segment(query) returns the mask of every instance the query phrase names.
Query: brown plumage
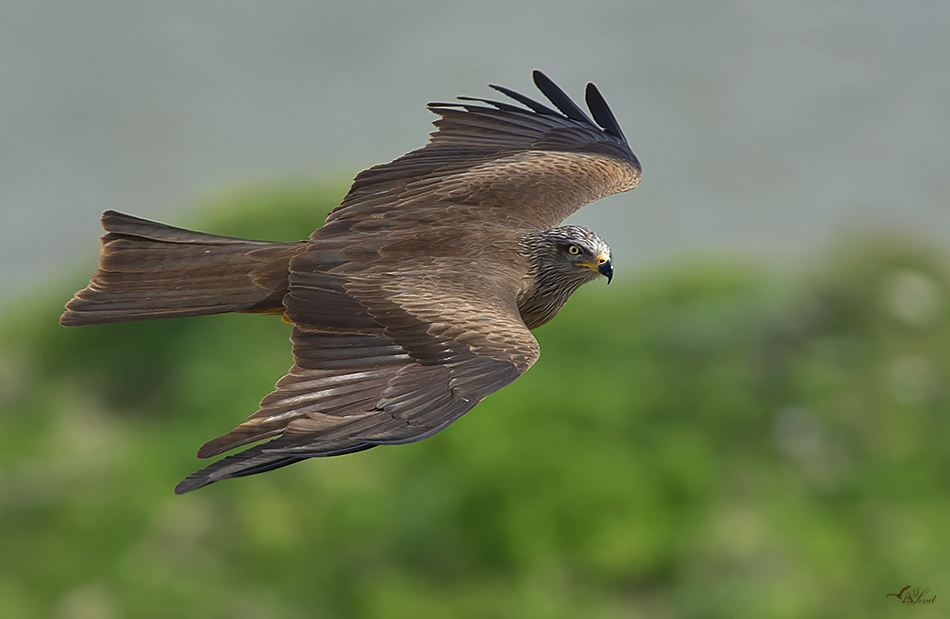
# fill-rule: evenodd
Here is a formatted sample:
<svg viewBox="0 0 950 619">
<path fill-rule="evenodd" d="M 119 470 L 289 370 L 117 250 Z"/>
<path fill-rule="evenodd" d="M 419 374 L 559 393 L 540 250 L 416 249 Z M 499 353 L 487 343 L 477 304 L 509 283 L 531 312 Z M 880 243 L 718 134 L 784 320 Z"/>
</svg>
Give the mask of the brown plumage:
<svg viewBox="0 0 950 619">
<path fill-rule="evenodd" d="M 593 121 L 541 72 L 534 72 L 534 82 L 557 110 L 502 87 L 493 87 L 524 107 L 486 99 L 461 98 L 462 103 L 431 103 L 428 108 L 441 116 L 427 146 L 359 173 L 344 200 L 306 242 L 288 243 L 243 240 L 188 231 L 109 211 L 101 218 L 105 234 L 97 274 L 69 303 L 60 323 L 71 326 L 230 312 L 272 313 L 291 321 L 294 364 L 250 418 L 229 433 L 207 442 L 197 453 L 203 459 L 270 438 L 192 474 L 175 488 L 181 494 L 215 481 L 267 471 L 308 458 L 356 452 L 378 445 L 408 443 L 436 434 L 495 391 L 516 379 L 538 359 L 539 347 L 530 330 L 550 320 L 579 286 L 601 275 L 612 277 L 609 247 L 590 230 L 558 224 L 585 203 L 638 186 L 641 167 L 597 88 L 588 83 L 586 98 Z"/>
</svg>

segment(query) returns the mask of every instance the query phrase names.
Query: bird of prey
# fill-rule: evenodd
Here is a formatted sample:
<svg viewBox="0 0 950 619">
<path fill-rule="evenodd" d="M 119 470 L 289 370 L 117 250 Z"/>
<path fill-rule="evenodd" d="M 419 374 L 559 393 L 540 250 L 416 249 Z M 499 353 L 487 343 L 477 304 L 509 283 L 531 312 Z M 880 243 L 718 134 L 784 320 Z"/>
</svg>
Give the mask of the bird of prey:
<svg viewBox="0 0 950 619">
<path fill-rule="evenodd" d="M 608 244 L 588 229 L 560 223 L 584 204 L 638 186 L 642 168 L 599 90 L 591 83 L 586 87 L 587 114 L 542 72 L 533 72 L 534 83 L 554 108 L 504 87 L 491 86 L 515 103 L 461 96 L 458 103 L 429 103 L 428 108 L 440 117 L 426 146 L 359 173 L 340 205 L 307 240 L 287 243 L 230 238 L 177 228 L 111 211 L 102 214 L 103 236 L 98 268 L 89 285 L 68 302 L 60 324 L 74 326 L 233 312 L 272 313 L 291 323 L 294 365 L 246 421 L 200 448 L 198 458 L 208 458 L 251 444 L 246 450 L 223 458 L 187 477 L 175 489 L 180 494 L 223 479 L 265 472 L 310 458 L 353 453 L 375 446 L 410 443 L 437 434 L 492 393 L 519 378 L 539 357 L 539 345 L 530 331 L 552 319 L 580 285 L 613 273 Z"/>
</svg>

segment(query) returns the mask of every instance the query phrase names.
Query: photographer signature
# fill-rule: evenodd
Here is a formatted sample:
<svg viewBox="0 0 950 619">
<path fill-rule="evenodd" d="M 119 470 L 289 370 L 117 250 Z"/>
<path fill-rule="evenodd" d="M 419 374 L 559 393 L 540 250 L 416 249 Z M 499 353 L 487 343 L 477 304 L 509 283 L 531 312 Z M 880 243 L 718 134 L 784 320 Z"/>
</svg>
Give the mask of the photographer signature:
<svg viewBox="0 0 950 619">
<path fill-rule="evenodd" d="M 904 587 L 897 593 L 889 593 L 884 597 L 896 597 L 902 604 L 933 604 L 937 595 L 929 598 L 924 597 L 929 593 L 929 589 L 925 589 L 915 588 L 911 591 L 906 591 L 912 587 L 909 585 Z"/>
</svg>

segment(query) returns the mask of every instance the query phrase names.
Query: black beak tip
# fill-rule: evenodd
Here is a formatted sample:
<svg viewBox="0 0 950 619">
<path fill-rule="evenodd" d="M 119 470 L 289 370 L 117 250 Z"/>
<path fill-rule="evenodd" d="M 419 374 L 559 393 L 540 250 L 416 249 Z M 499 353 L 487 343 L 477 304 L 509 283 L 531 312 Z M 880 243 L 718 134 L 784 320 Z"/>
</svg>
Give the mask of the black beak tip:
<svg viewBox="0 0 950 619">
<path fill-rule="evenodd" d="M 597 266 L 599 273 L 608 278 L 608 286 L 612 280 L 613 272 L 613 268 L 611 263 L 609 260 Z"/>
</svg>

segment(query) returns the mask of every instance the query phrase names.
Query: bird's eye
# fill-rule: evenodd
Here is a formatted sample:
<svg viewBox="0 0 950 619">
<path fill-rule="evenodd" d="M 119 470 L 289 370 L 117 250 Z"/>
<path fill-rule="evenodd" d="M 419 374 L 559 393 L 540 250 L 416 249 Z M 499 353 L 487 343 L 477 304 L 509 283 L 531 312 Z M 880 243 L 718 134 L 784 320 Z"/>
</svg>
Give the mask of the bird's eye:
<svg viewBox="0 0 950 619">
<path fill-rule="evenodd" d="M 572 255 L 577 255 L 580 253 L 580 249 L 578 246 L 574 245 L 570 245 L 568 249 L 568 252 Z"/>
</svg>

